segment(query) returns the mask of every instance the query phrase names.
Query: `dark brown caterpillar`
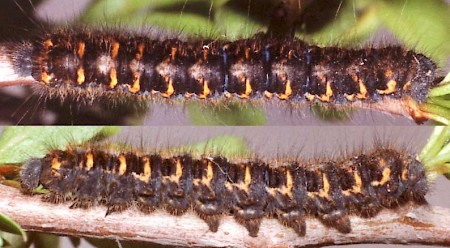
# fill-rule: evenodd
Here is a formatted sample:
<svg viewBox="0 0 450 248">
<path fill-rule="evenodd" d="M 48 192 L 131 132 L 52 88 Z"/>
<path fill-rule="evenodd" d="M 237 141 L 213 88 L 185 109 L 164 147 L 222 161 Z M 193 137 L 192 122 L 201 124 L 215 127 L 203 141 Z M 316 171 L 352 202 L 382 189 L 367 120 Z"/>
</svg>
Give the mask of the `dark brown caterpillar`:
<svg viewBox="0 0 450 248">
<path fill-rule="evenodd" d="M 250 236 L 256 237 L 263 217 L 275 217 L 283 224 L 294 229 L 300 236 L 305 234 L 305 218 L 309 216 L 316 217 L 326 225 L 335 228 L 344 234 L 352 231 L 348 215 L 370 217 L 375 215 L 383 208 L 393 208 L 409 202 L 421 204 L 426 202 L 424 197 L 428 189 L 424 166 L 413 157 L 389 148 L 379 148 L 366 153 L 337 160 L 312 163 L 289 161 L 273 163 L 256 160 L 245 160 L 232 162 L 221 156 L 195 158 L 187 154 L 164 157 L 157 154 L 139 154 L 131 152 L 112 153 L 100 150 L 76 148 L 65 151 L 55 149 L 42 159 L 33 159 L 25 164 L 21 176 L 22 191 L 28 194 L 41 183 L 50 193 L 44 196 L 44 200 L 56 203 L 72 201 L 71 208 L 87 208 L 94 205 L 106 205 L 108 209 L 106 214 L 123 210 L 134 204 L 143 212 L 150 212 L 156 208 L 163 208 L 172 214 L 180 215 L 192 208 L 208 225 L 211 231 L 217 232 L 220 222 L 220 217 L 225 214 L 233 214 L 236 220 L 247 228 Z"/>
<path fill-rule="evenodd" d="M 262 97 L 296 101 L 308 100 L 321 102 L 342 103 L 357 101 L 376 102 L 385 97 L 399 98 L 408 97 L 419 103 L 423 102 L 426 98 L 435 78 L 436 65 L 424 55 L 405 50 L 401 47 L 369 48 L 358 50 L 328 47 L 323 48 L 307 44 L 295 38 L 283 39 L 271 39 L 259 34 L 252 38 L 233 41 L 216 41 L 212 40 L 192 41 L 184 41 L 177 39 L 157 40 L 142 36 L 118 33 L 108 33 L 101 31 L 71 31 L 66 30 L 46 35 L 31 45 L 24 45 L 29 49 L 21 49 L 20 56 L 13 54 L 14 57 L 21 57 L 27 52 L 28 62 L 24 60 L 17 64 L 17 70 L 34 77 L 49 95 L 56 94 L 60 97 L 75 96 L 92 102 L 99 96 L 112 96 L 120 94 L 127 96 L 149 97 L 157 95 L 167 98 L 179 96 L 202 99 L 238 97 L 244 99 Z"/>
</svg>

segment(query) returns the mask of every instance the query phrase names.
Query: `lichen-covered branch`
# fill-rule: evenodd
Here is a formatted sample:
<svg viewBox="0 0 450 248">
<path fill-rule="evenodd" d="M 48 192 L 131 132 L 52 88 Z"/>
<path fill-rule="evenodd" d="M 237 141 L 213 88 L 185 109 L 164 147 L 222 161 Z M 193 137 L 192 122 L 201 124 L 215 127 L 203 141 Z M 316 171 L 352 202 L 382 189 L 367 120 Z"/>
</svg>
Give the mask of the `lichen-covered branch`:
<svg viewBox="0 0 450 248">
<path fill-rule="evenodd" d="M 106 208 L 102 207 L 95 207 L 87 210 L 77 209 L 70 209 L 67 204 L 56 205 L 42 202 L 39 196 L 31 197 L 22 194 L 16 189 L 0 185 L 0 212 L 9 216 L 21 225 L 25 230 L 55 233 L 53 234 L 105 238 L 115 238 L 123 240 L 133 240 L 146 241 L 179 246 L 244 247 L 279 247 L 333 244 L 364 243 L 412 243 L 450 245 L 450 210 L 441 207 L 425 206 L 416 207 L 406 206 L 396 211 L 388 210 L 383 211 L 374 218 L 364 219 L 353 216 L 351 220 L 353 232 L 346 234 L 342 234 L 332 229 L 327 228 L 315 219 L 308 219 L 306 236 L 300 237 L 292 230 L 281 225 L 274 219 L 264 219 L 257 238 L 250 237 L 244 227 L 235 222 L 231 216 L 224 216 L 217 233 L 210 232 L 207 225 L 192 212 L 179 216 L 173 216 L 162 210 L 158 210 L 150 214 L 144 214 L 132 208 L 121 213 L 115 213 L 105 217 Z"/>
</svg>

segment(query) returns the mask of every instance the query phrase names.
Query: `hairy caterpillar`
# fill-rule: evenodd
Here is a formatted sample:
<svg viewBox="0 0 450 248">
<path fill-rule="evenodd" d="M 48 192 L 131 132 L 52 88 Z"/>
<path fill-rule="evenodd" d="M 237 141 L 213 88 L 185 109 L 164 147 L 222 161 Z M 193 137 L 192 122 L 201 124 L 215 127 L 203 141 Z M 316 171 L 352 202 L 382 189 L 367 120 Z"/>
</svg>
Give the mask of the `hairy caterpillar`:
<svg viewBox="0 0 450 248">
<path fill-rule="evenodd" d="M 50 33 L 33 43 L 26 42 L 11 51 L 11 55 L 15 60 L 15 70 L 24 76 L 33 75 L 44 95 L 64 99 L 68 97 L 88 102 L 104 99 L 134 98 L 138 100 L 146 100 L 158 96 L 165 98 L 226 99 L 234 96 L 239 99 L 276 98 L 282 100 L 297 102 L 305 101 L 338 104 L 337 105 L 359 101 L 366 103 L 374 103 L 387 99 L 398 99 L 405 102 L 421 103 L 427 98 L 429 89 L 434 85 L 436 66 L 431 60 L 420 54 L 405 50 L 401 47 L 371 48 L 357 50 L 329 47 L 323 48 L 309 45 L 295 38 L 279 39 L 268 38 L 263 35 L 257 35 L 252 38 L 234 41 L 224 41 L 206 40 L 189 42 L 177 39 L 157 40 L 142 36 L 124 35 L 117 32 L 73 31 L 65 31 Z M 410 103 L 406 109 L 417 122 L 424 118 Z"/>
<path fill-rule="evenodd" d="M 305 218 L 309 216 L 316 217 L 325 224 L 344 233 L 351 232 L 351 224 L 347 215 L 358 215 L 364 217 L 374 216 L 383 208 L 391 208 L 411 202 L 418 204 L 426 203 L 424 197 L 428 189 L 423 165 L 413 157 L 395 149 L 380 147 L 357 155 L 329 161 L 306 162 L 295 160 L 287 161 L 264 161 L 256 159 L 244 159 L 233 161 L 221 156 L 202 156 L 197 158 L 187 154 L 173 155 L 166 155 L 129 152 L 114 152 L 97 149 L 76 148 L 65 150 L 54 150 L 42 159 L 33 159 L 26 163 L 21 174 L 22 191 L 29 194 L 39 183 L 49 189 L 50 193 L 44 196 L 45 200 L 56 203 L 67 201 L 73 201 L 72 208 L 85 208 L 95 205 L 103 204 L 108 207 L 107 214 L 125 209 L 134 204 L 143 212 L 150 212 L 156 208 L 163 208 L 172 214 L 180 215 L 192 208 L 209 226 L 211 231 L 217 231 L 221 215 L 232 214 L 236 220 L 247 228 L 250 236 L 257 236 L 262 217 L 275 217 L 282 223 L 292 228 L 300 235 L 305 235 Z"/>
</svg>

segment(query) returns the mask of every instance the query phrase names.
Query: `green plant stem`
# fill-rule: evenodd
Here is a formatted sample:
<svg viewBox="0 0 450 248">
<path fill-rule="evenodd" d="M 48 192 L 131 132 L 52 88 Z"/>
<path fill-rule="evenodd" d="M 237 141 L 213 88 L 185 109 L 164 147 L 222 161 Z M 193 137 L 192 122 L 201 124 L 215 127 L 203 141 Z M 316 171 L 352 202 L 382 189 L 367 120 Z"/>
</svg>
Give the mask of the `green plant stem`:
<svg viewBox="0 0 450 248">
<path fill-rule="evenodd" d="M 446 95 L 450 94 L 450 83 L 444 83 L 446 84 L 440 85 L 430 90 L 429 95 L 429 97 L 433 97 Z"/>
<path fill-rule="evenodd" d="M 445 108 L 450 109 L 450 99 L 446 99 L 445 97 L 432 97 L 428 99 L 429 102 L 433 104 L 438 105 Z"/>
<path fill-rule="evenodd" d="M 438 126 L 436 127 L 435 127 L 427 143 L 422 150 L 419 155 L 419 159 L 425 164 L 427 164 L 427 161 L 435 157 L 439 154 L 443 147 L 449 139 L 450 137 L 450 127 Z"/>
<path fill-rule="evenodd" d="M 445 125 L 450 125 L 450 121 L 448 118 L 450 115 L 450 109 L 448 108 L 443 107 L 436 104 L 430 103 L 423 103 L 420 107 L 421 110 L 427 113 L 433 117 L 430 118 Z"/>
<path fill-rule="evenodd" d="M 426 168 L 429 180 L 432 181 L 437 178 L 437 176 L 445 174 L 450 173 L 450 144 L 448 143 L 450 139 L 450 127 L 445 126 L 439 126 L 434 129 L 427 143 L 419 155 L 419 158 Z"/>
</svg>

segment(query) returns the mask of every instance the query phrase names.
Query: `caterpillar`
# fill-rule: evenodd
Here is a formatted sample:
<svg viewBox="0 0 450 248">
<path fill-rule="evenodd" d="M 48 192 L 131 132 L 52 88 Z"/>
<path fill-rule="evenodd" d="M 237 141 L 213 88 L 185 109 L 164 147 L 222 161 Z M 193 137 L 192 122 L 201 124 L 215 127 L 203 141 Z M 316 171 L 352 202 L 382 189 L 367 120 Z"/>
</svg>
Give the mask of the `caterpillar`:
<svg viewBox="0 0 450 248">
<path fill-rule="evenodd" d="M 25 42 L 9 52 L 16 71 L 23 76 L 32 75 L 43 94 L 49 97 L 80 99 L 90 103 L 103 98 L 111 99 L 130 98 L 148 100 L 158 96 L 164 98 L 226 99 L 234 97 L 240 99 L 269 99 L 276 98 L 283 101 L 300 102 L 305 101 L 335 104 L 339 105 L 354 102 L 375 103 L 387 99 L 398 99 L 408 102 L 423 103 L 427 97 L 430 88 L 434 86 L 436 67 L 433 61 L 423 55 L 394 46 L 382 48 L 368 48 L 359 50 L 309 45 L 296 38 L 277 39 L 258 34 L 251 38 L 232 41 L 211 40 L 185 41 L 178 39 L 158 40 L 143 36 L 100 31 L 71 31 L 66 30 L 47 34 L 35 42 Z M 418 122 L 424 117 L 410 103 L 407 108 L 412 117 Z"/>
<path fill-rule="evenodd" d="M 12 49 L 9 53 L 14 64 L 14 70 L 24 77 L 32 75 L 38 86 L 38 91 L 48 98 L 73 99 L 90 103 L 104 99 L 118 101 L 131 99 L 144 101 L 157 98 L 218 100 L 231 98 L 244 99 L 275 99 L 292 102 L 314 102 L 341 105 L 354 102 L 375 103 L 388 99 L 401 100 L 406 110 L 417 123 L 423 121 L 424 117 L 414 104 L 424 102 L 431 87 L 435 85 L 435 76 L 436 66 L 433 61 L 421 54 L 405 50 L 401 47 L 369 48 L 359 50 L 309 45 L 297 38 L 271 39 L 260 33 L 252 38 L 233 41 L 205 40 L 195 41 L 183 41 L 179 39 L 157 40 L 142 36 L 100 31 L 74 31 L 65 30 L 47 34 L 35 42 L 26 42 Z"/>
<path fill-rule="evenodd" d="M 348 215 L 356 215 L 368 218 L 374 216 L 383 208 L 393 208 L 405 204 L 426 204 L 425 198 L 428 188 L 423 165 L 411 155 L 391 148 L 381 147 L 341 159 L 307 162 L 297 160 L 273 161 L 265 161 L 253 158 L 234 160 L 221 156 L 210 156 L 206 155 L 195 157 L 189 154 L 167 155 L 126 151 L 116 152 L 94 148 L 73 147 L 66 150 L 52 150 L 43 158 L 34 158 L 25 163 L 21 175 L 21 186 L 23 194 L 31 194 L 40 183 L 50 191 L 42 199 L 54 203 L 72 202 L 70 208 L 87 208 L 97 205 L 107 205 L 106 215 L 135 206 L 144 213 L 149 213 L 158 208 L 162 208 L 174 215 L 181 215 L 189 210 L 193 210 L 208 224 L 210 231 L 216 232 L 220 224 L 220 218 L 224 215 L 233 215 L 237 222 L 246 227 L 250 236 L 257 237 L 262 218 L 274 217 L 301 236 L 306 234 L 305 219 L 309 217 L 316 217 L 326 225 L 343 233 L 351 233 L 351 225 Z"/>
</svg>

